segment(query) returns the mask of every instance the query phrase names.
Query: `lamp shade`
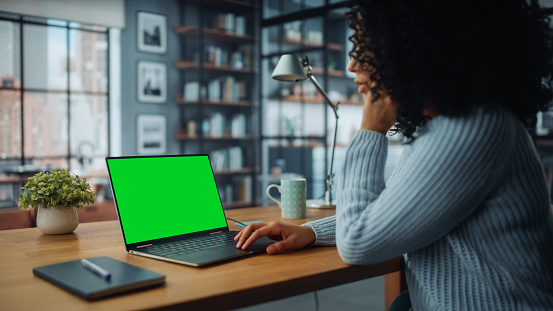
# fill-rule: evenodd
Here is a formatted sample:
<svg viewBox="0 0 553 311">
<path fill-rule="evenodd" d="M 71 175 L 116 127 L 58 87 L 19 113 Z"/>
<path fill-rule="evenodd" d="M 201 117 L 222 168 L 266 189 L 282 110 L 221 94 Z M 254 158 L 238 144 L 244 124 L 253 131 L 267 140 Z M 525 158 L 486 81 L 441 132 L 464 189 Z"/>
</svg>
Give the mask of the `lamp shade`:
<svg viewBox="0 0 553 311">
<path fill-rule="evenodd" d="M 307 77 L 303 67 L 300 62 L 299 58 L 293 55 L 289 54 L 283 54 L 280 58 L 272 74 L 272 78 L 276 80 L 291 82 L 304 81 Z"/>
</svg>

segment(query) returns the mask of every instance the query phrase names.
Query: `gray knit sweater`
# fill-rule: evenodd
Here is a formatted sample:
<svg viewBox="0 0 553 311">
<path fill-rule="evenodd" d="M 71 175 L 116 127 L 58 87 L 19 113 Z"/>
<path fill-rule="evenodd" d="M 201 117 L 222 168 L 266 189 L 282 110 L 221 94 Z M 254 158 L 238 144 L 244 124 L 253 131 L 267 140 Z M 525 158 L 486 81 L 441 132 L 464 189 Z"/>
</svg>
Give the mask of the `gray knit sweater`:
<svg viewBox="0 0 553 311">
<path fill-rule="evenodd" d="M 316 233 L 316 245 L 336 245 L 340 255 L 345 262 L 355 265 L 377 263 L 400 255 L 404 255 L 409 292 L 414 310 L 553 310 L 553 220 L 544 173 L 535 149 L 528 134 L 515 116 L 508 111 L 476 109 L 469 117 L 460 118 L 436 117 L 418 130 L 415 140 L 405 146 L 402 156 L 393 174 L 386 184 L 383 173 L 387 154 L 387 140 L 383 134 L 362 130 L 357 133 L 348 147 L 344 164 L 338 182 L 338 202 L 336 216 L 307 223 Z"/>
</svg>

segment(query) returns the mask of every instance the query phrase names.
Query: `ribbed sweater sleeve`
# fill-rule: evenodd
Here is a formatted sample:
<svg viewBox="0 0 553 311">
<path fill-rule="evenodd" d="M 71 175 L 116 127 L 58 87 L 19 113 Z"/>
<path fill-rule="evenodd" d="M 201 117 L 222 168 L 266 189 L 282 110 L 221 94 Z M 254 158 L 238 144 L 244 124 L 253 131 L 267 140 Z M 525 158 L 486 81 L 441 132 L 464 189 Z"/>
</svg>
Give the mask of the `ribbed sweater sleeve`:
<svg viewBox="0 0 553 311">
<path fill-rule="evenodd" d="M 393 175 L 393 180 L 386 185 L 384 178 L 384 165 L 386 160 L 387 140 L 384 135 L 375 132 L 360 130 L 348 147 L 343 167 L 338 182 L 338 199 L 336 219 L 336 243 L 342 259 L 351 264 L 369 264 L 383 261 L 426 246 L 448 233 L 471 214 L 483 199 L 497 188 L 501 180 L 501 168 L 509 159 L 509 153 L 513 145 L 507 132 L 517 124 L 504 124 L 514 119 L 485 113 L 480 109 L 477 114 L 464 118 L 449 118 L 440 116 L 430 120 L 408 148 L 409 155 Z"/>
</svg>

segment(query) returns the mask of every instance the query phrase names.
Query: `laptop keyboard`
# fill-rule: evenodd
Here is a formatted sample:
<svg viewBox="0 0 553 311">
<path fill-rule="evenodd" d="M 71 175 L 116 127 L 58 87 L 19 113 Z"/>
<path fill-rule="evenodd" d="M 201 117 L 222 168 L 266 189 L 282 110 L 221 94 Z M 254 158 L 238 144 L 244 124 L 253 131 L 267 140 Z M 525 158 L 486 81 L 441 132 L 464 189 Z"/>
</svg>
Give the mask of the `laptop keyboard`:
<svg viewBox="0 0 553 311">
<path fill-rule="evenodd" d="M 238 232 L 229 231 L 223 232 L 186 240 L 178 241 L 146 247 L 140 250 L 141 252 L 164 256 L 190 253 L 206 249 L 213 248 L 229 244 L 230 243 L 235 243 L 234 238 L 237 233 Z"/>
</svg>

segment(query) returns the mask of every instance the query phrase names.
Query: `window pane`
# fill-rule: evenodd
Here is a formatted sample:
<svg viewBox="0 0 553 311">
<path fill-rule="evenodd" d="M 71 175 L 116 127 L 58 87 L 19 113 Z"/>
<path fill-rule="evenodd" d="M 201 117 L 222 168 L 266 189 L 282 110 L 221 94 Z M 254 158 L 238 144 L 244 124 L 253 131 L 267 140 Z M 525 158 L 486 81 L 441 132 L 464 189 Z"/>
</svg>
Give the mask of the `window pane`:
<svg viewBox="0 0 553 311">
<path fill-rule="evenodd" d="M 26 158 L 37 158 L 38 162 L 32 162 L 37 166 L 49 166 L 57 168 L 66 167 L 66 162 L 64 159 L 67 155 L 67 96 L 62 93 L 53 93 L 25 92 L 24 97 L 24 150 Z"/>
<path fill-rule="evenodd" d="M 11 90 L 0 90 L 0 159 L 4 160 L 13 159 L 18 159 L 17 163 L 20 163 L 21 155 L 21 130 L 20 97 L 20 92 Z"/>
<path fill-rule="evenodd" d="M 7 88 L 20 88 L 20 81 L 21 77 L 20 66 L 20 31 L 19 24 L 17 23 L 6 21 L 0 21 L 0 76 L 1 82 L 0 87 Z"/>
<path fill-rule="evenodd" d="M 103 169 L 105 166 L 104 158 L 108 155 L 108 127 L 107 96 L 79 95 L 71 95 L 70 111 L 71 119 L 70 130 L 71 128 L 71 152 L 72 156 L 76 157 L 76 162 L 71 165 L 72 169 L 77 169 L 83 172 L 88 172 Z"/>
<path fill-rule="evenodd" d="M 279 2 L 281 1 L 269 0 L 264 0 L 263 6 L 264 10 L 263 14 L 263 18 L 267 19 L 270 18 L 278 16 L 280 14 L 279 9 Z"/>
<path fill-rule="evenodd" d="M 107 93 L 107 35 L 104 33 L 76 30 L 70 30 L 70 44 L 71 74 L 70 89 L 76 91 L 100 92 Z"/>
<path fill-rule="evenodd" d="M 289 14 L 297 12 L 301 10 L 301 0 L 281 0 L 282 4 L 283 11 L 283 15 Z"/>
<path fill-rule="evenodd" d="M 281 46 L 280 48 L 283 54 L 301 48 L 303 45 L 304 40 L 303 39 L 301 30 L 303 27 L 303 21 L 294 21 L 283 24 L 283 31 L 282 35 L 277 38 L 278 42 Z"/>
<path fill-rule="evenodd" d="M 553 7 L 553 0 L 539 0 L 538 2 L 541 7 L 545 8 L 549 8 Z"/>
<path fill-rule="evenodd" d="M 325 2 L 325 0 L 305 0 L 305 9 L 307 10 L 312 9 L 323 6 Z"/>
<path fill-rule="evenodd" d="M 24 59 L 24 87 L 27 89 L 42 90 L 67 90 L 67 29 L 55 27 L 51 27 L 25 24 L 23 28 L 24 51 L 23 55 Z"/>
</svg>

